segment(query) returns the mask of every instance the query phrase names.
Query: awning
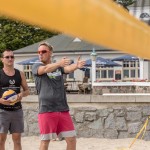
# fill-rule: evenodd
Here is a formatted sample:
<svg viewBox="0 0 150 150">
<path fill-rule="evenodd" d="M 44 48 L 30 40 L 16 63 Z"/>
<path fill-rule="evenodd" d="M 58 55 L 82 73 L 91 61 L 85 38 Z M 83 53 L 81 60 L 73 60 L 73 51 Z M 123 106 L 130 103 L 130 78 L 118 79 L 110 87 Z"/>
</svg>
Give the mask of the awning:
<svg viewBox="0 0 150 150">
<path fill-rule="evenodd" d="M 112 59 L 112 61 L 134 61 L 139 60 L 139 58 L 135 56 L 131 55 L 126 55 Z"/>
<path fill-rule="evenodd" d="M 97 57 L 96 60 L 96 67 L 110 67 L 121 66 L 121 65 L 110 60 L 102 58 L 103 57 Z M 85 66 L 90 67 L 92 66 L 92 62 L 91 59 L 87 59 L 89 60 L 86 60 L 86 62 Z"/>
<path fill-rule="evenodd" d="M 36 63 L 41 63 L 38 57 L 36 57 L 22 61 L 16 64 L 23 65 L 32 65 Z"/>
</svg>

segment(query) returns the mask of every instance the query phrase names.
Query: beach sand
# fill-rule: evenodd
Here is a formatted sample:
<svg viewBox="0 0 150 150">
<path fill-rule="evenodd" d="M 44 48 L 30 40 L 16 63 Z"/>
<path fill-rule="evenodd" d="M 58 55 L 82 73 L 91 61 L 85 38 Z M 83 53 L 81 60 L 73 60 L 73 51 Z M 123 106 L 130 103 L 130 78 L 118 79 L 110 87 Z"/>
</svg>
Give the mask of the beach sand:
<svg viewBox="0 0 150 150">
<path fill-rule="evenodd" d="M 77 138 L 77 150 L 129 150 L 128 148 L 131 143 L 132 143 L 133 139 L 125 138 L 127 139 L 108 139 L 90 138 Z M 33 136 L 29 137 L 22 137 L 22 146 L 23 150 L 37 150 L 39 149 L 40 139 L 38 136 Z M 139 140 L 139 138 L 130 149 L 131 150 L 149 150 L 150 148 L 150 141 Z M 51 141 L 49 148 L 49 150 L 66 150 L 66 144 L 64 140 L 62 141 Z M 11 138 L 11 134 L 10 136 L 9 134 L 6 143 L 6 150 L 13 150 L 13 146 Z"/>
</svg>

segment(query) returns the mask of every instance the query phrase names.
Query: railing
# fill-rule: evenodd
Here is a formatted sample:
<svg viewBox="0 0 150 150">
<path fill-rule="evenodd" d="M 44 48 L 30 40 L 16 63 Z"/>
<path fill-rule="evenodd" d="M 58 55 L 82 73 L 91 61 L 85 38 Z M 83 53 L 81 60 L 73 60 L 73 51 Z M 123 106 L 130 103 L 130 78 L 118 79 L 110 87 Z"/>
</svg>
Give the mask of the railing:
<svg viewBox="0 0 150 150">
<path fill-rule="evenodd" d="M 78 80 L 77 81 L 75 80 L 73 81 L 68 81 L 65 83 L 66 87 L 66 92 L 70 93 L 71 92 L 78 92 L 79 91 L 78 84 L 80 84 L 82 82 Z"/>
</svg>

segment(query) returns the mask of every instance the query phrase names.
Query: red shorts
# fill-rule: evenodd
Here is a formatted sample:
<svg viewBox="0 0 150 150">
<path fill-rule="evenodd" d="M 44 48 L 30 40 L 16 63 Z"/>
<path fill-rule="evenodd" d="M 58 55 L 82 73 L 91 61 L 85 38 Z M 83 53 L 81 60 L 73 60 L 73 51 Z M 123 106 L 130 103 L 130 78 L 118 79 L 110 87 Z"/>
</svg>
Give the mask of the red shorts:
<svg viewBox="0 0 150 150">
<path fill-rule="evenodd" d="M 63 137 L 72 137 L 76 136 L 76 134 L 72 120 L 72 119 L 68 111 L 66 112 L 51 112 L 43 113 L 38 115 L 39 129 L 40 127 L 41 140 L 47 140 L 56 139 L 57 137 L 61 139 Z"/>
</svg>

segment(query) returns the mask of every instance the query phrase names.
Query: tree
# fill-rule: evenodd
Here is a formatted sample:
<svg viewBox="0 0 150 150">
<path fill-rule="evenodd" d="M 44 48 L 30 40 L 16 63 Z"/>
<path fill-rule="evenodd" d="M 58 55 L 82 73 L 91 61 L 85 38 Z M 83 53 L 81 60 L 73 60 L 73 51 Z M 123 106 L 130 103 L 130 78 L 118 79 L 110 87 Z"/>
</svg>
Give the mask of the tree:
<svg viewBox="0 0 150 150">
<path fill-rule="evenodd" d="M 19 49 L 23 47 L 27 46 L 45 39 L 48 38 L 52 37 L 54 35 L 59 33 L 53 31 L 51 32 L 41 29 L 40 27 L 34 26 L 29 25 L 22 22 L 11 20 L 7 18 L 2 16 L 1 18 L 0 16 L 0 49 L 1 53 L 4 49 L 9 49 L 14 50 Z"/>
<path fill-rule="evenodd" d="M 19 21 L 15 21 L 3 16 L 0 16 L 0 53 L 2 53 L 4 49 L 7 49 L 16 50 L 21 48 L 35 43 L 40 41 L 51 37 L 54 35 L 58 34 L 58 32 L 44 30 L 39 27 L 35 26 L 32 26 Z M 2 64 L 0 60 L 0 69 L 2 66 Z"/>
<path fill-rule="evenodd" d="M 127 8 L 130 4 L 131 5 L 137 1 L 138 0 L 113 0 L 122 6 L 129 11 L 129 9 Z"/>
</svg>

